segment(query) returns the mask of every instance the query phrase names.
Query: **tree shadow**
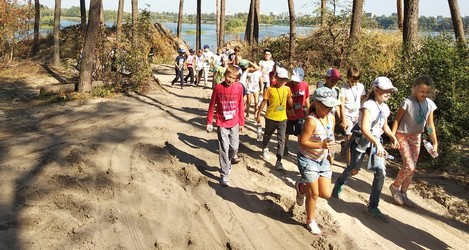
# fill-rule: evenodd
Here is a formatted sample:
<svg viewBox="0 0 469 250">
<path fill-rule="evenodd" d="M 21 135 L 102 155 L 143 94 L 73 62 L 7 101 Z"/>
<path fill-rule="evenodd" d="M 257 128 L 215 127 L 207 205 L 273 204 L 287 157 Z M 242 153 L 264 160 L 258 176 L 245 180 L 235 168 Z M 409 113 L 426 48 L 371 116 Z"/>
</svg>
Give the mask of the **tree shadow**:
<svg viewBox="0 0 469 250">
<path fill-rule="evenodd" d="M 175 147 L 175 146 L 168 142 L 165 142 L 165 147 L 168 153 L 178 158 L 180 162 L 194 165 L 200 173 L 209 178 L 218 181 L 219 177 L 212 173 L 214 172 L 219 173 L 219 167 L 210 166 L 206 161 Z M 191 138 L 185 137 L 187 136 L 182 135 L 182 139 L 179 139 L 188 145 L 195 145 L 199 144 L 200 146 L 201 141 L 197 139 Z M 181 134 L 178 135 L 181 137 Z"/>
<path fill-rule="evenodd" d="M 217 183 L 209 182 L 208 185 L 215 190 L 216 194 L 225 200 L 233 203 L 249 212 L 254 213 L 261 214 L 272 219 L 286 224 L 297 225 L 303 225 L 303 224 L 293 219 L 293 206 L 287 211 L 275 201 L 280 200 L 280 195 L 270 192 L 265 192 L 261 193 L 244 189 L 237 187 L 223 187 Z"/>
<path fill-rule="evenodd" d="M 336 199 L 328 199 L 328 204 L 337 212 L 347 214 L 352 217 L 357 219 L 365 226 L 371 229 L 378 234 L 404 249 L 421 249 L 422 247 L 428 249 L 448 249 L 449 246 L 444 242 L 427 232 L 423 230 L 415 228 L 410 225 L 391 218 L 389 223 L 384 224 L 366 213 L 367 209 L 364 204 L 355 202 L 346 202 Z"/>
<path fill-rule="evenodd" d="M 131 112 L 128 106 L 122 103 L 115 105 L 109 105 L 105 103 L 100 103 L 90 109 L 75 111 L 74 116 L 77 122 L 66 123 L 50 122 L 53 117 L 70 116 L 71 109 L 64 108 L 68 104 L 51 104 L 48 113 L 38 114 L 33 110 L 19 108 L 8 113 L 9 123 L 0 125 L 5 139 L 1 142 L 1 159 L 0 176 L 12 176 L 11 170 L 23 173 L 11 181 L 13 193 L 10 202 L 0 202 L 0 235 L 1 241 L 0 248 L 13 249 L 24 249 L 30 240 L 20 238 L 22 227 L 30 226 L 24 219 L 25 210 L 35 203 L 50 195 L 61 194 L 63 189 L 72 190 L 79 188 L 81 192 L 84 185 L 88 189 L 98 189 L 104 186 L 111 186 L 115 185 L 106 172 L 100 171 L 94 162 L 86 161 L 87 171 L 80 174 L 73 169 L 70 156 L 73 152 L 72 148 L 76 149 L 93 150 L 100 144 L 119 144 L 126 140 L 134 138 L 134 132 L 137 128 L 132 126 L 117 128 L 113 124 L 105 125 L 98 131 L 87 131 L 84 139 L 75 139 L 71 133 L 80 122 L 87 121 L 108 115 L 118 115 L 124 113 Z M 11 160 L 15 147 L 28 147 L 29 152 L 25 157 L 32 154 L 37 155 L 31 163 L 24 166 L 19 166 Z M 60 184 L 56 186 L 45 184 L 40 180 L 49 168 L 60 166 L 64 170 L 54 175 L 54 181 Z M 30 146 L 30 141 L 36 139 L 42 142 Z M 35 217 L 39 224 L 45 218 Z M 89 228 L 83 226 L 83 230 L 100 230 Z M 54 109 L 54 105 L 60 107 Z M 79 151 L 75 155 L 80 156 Z M 3 175 L 6 170 L 8 174 Z M 98 218 L 99 221 L 105 218 Z M 71 212 L 67 210 L 63 212 Z"/>
</svg>

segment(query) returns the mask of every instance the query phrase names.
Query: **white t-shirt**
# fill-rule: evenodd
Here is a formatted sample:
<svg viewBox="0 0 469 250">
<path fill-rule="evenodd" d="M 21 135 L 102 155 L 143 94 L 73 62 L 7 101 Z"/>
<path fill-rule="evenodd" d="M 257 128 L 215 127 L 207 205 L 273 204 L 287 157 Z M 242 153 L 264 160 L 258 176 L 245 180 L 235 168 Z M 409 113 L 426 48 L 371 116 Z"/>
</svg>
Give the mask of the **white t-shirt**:
<svg viewBox="0 0 469 250">
<path fill-rule="evenodd" d="M 400 107 L 406 111 L 404 115 L 401 119 L 398 127 L 398 131 L 408 134 L 421 134 L 424 130 L 428 117 L 430 113 L 437 109 L 436 104 L 432 100 L 428 98 L 423 102 L 419 103 L 415 96 L 410 96 L 403 100 Z"/>
<path fill-rule="evenodd" d="M 195 59 L 195 67 L 196 65 L 195 69 L 198 70 L 202 70 L 203 66 L 203 56 L 196 56 Z"/>
<path fill-rule="evenodd" d="M 383 102 L 380 106 L 375 100 L 371 99 L 366 101 L 362 104 L 361 108 L 361 112 L 359 112 L 359 121 L 363 120 L 362 119 L 363 114 L 363 110 L 362 109 L 367 109 L 370 113 L 370 118 L 369 122 L 370 128 L 372 134 L 377 137 L 381 136 L 384 132 L 382 128 L 385 123 L 387 123 L 387 119 L 390 114 L 390 110 L 387 104 Z M 360 122 L 358 123 L 360 127 Z"/>
<path fill-rule="evenodd" d="M 359 111 L 361 103 L 361 97 L 365 95 L 366 95 L 364 86 L 362 83 L 358 83 L 355 85 L 351 87 L 348 83 L 344 83 L 341 88 L 341 97 L 345 97 L 344 111 L 346 116 L 353 118 L 358 118 L 359 114 Z"/>
<path fill-rule="evenodd" d="M 203 62 L 204 62 L 203 66 L 206 67 L 210 67 L 210 63 L 214 55 L 213 52 L 212 52 L 208 50 L 209 51 L 204 51 L 202 57 L 203 55 Z"/>
<path fill-rule="evenodd" d="M 272 71 L 275 63 L 273 60 L 261 60 L 260 62 L 259 60 L 259 65 L 261 68 L 263 79 L 264 82 L 270 83 L 269 73 Z"/>
<path fill-rule="evenodd" d="M 219 55 L 213 54 L 213 63 L 215 68 L 221 65 L 221 59 L 222 59 L 221 55 Z"/>
<path fill-rule="evenodd" d="M 259 81 L 262 76 L 262 73 L 258 70 L 256 71 L 250 73 L 244 72 L 246 73 L 242 75 L 246 75 L 245 84 L 246 90 L 251 93 L 260 92 Z"/>
</svg>

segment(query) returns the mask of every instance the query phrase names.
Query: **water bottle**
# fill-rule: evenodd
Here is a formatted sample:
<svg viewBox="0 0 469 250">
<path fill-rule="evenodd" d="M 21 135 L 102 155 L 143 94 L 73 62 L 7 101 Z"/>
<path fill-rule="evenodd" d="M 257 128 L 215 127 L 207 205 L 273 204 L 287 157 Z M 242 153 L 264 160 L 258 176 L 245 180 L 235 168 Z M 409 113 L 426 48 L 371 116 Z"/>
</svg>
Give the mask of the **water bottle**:
<svg viewBox="0 0 469 250">
<path fill-rule="evenodd" d="M 209 132 L 209 133 L 213 131 L 213 124 L 212 126 L 211 124 L 207 126 L 207 132 Z"/>
<path fill-rule="evenodd" d="M 390 155 L 387 151 L 385 154 L 385 157 L 384 158 L 388 160 L 393 160 L 395 159 L 394 156 Z M 374 147 L 373 150 L 373 154 L 377 155 L 376 154 L 376 147 Z"/>
<path fill-rule="evenodd" d="M 263 139 L 262 125 L 261 123 L 257 123 L 257 141 L 262 141 Z"/>
<path fill-rule="evenodd" d="M 425 140 L 423 140 L 423 144 L 429 154 L 434 158 L 438 157 L 438 153 L 434 150 L 433 146 L 429 141 Z"/>
<path fill-rule="evenodd" d="M 333 133 L 332 132 L 332 127 L 329 123 L 327 126 L 327 140 L 329 143 L 333 143 L 335 142 L 335 138 Z M 329 148 L 329 157 L 330 155 L 333 159 L 335 154 L 335 149 L 333 148 Z"/>
</svg>

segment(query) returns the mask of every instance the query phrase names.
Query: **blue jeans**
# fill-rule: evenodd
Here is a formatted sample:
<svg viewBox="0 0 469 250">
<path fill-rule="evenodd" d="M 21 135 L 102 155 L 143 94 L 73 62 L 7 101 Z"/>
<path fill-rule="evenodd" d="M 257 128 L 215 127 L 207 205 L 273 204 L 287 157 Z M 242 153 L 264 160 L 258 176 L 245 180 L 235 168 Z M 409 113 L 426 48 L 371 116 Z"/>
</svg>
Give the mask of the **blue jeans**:
<svg viewBox="0 0 469 250">
<path fill-rule="evenodd" d="M 371 154 L 371 158 L 369 164 L 368 169 L 375 171 L 371 191 L 368 208 L 371 209 L 378 207 L 381 192 L 384 184 L 385 170 L 385 161 L 384 159 L 373 154 Z M 350 146 L 351 155 L 351 159 L 350 163 L 340 176 L 335 183 L 336 186 L 343 186 L 350 177 L 352 169 L 358 169 L 360 164 L 362 161 L 365 153 L 361 153 L 356 150 L 357 144 L 356 142 L 352 142 Z M 370 149 L 369 147 L 366 153 L 370 154 L 369 153 Z"/>
</svg>

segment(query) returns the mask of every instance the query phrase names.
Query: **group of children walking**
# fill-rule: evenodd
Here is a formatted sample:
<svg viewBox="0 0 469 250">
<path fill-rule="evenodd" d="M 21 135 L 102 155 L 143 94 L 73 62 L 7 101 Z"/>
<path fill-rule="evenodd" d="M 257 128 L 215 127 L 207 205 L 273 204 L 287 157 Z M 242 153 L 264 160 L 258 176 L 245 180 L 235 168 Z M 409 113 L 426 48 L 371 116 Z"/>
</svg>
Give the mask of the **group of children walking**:
<svg viewBox="0 0 469 250">
<path fill-rule="evenodd" d="M 182 90 L 184 83 L 189 83 L 195 86 L 199 86 L 200 82 L 204 80 L 204 86 L 207 86 L 210 72 L 212 75 L 212 88 L 223 80 L 224 72 L 228 65 L 228 58 L 230 54 L 230 50 L 222 51 L 222 49 L 217 49 L 216 55 L 211 51 L 209 45 L 204 45 L 202 49 L 199 49 L 196 54 L 193 49 L 189 49 L 189 54 L 184 49 L 180 48 L 178 51 L 178 55 L 175 60 L 175 77 L 171 82 L 172 86 L 179 81 Z M 184 69 L 187 69 L 188 73 L 184 76 Z"/>
<path fill-rule="evenodd" d="M 412 88 L 412 94 L 402 102 L 391 128 L 387 123 L 391 112 L 386 103 L 397 90 L 389 78 L 381 76 L 375 79 L 367 97 L 363 83 L 359 83 L 360 71 L 356 68 L 348 68 L 346 81 L 339 87 L 335 85 L 342 79 L 338 70 L 332 67 L 326 71 L 325 82 L 319 82 L 310 102 L 309 85 L 303 81 L 304 71 L 298 67 L 294 69 L 290 78 L 288 71 L 279 64 L 271 62 L 271 51 L 267 48 L 264 52 L 265 58 L 258 65 L 243 59 L 238 55 L 235 62 L 227 67 L 223 74 L 224 80 L 214 86 L 208 110 L 207 121 L 207 131 L 211 131 L 215 108 L 221 172 L 220 184 L 229 187 L 229 175 L 232 169 L 233 160 L 237 157 L 239 145 L 239 133 L 244 129 L 246 112 L 245 96 L 257 90 L 248 84 L 246 79 L 242 79 L 244 73 L 249 74 L 259 71 L 257 83 L 262 92 L 260 103 L 254 101 L 256 122 L 261 124 L 261 114 L 265 108 L 265 124 L 262 145 L 262 155 L 265 160 L 270 158 L 268 144 L 273 134 L 277 131 L 276 169 L 283 170 L 282 158 L 287 150 L 288 136 L 292 134 L 298 136 L 297 166 L 302 178 L 295 183 L 297 204 L 306 206 L 306 226 L 312 234 L 321 234 L 321 230 L 315 220 L 315 211 L 318 198 L 339 198 L 343 187 L 351 176 L 357 174 L 365 155 L 369 155 L 366 167 L 374 173 L 368 206 L 368 213 L 384 223 L 389 221 L 388 216 L 382 213 L 378 207 L 386 173 L 385 161 L 389 156 L 383 145 L 382 133 L 390 138 L 392 147 L 398 148 L 405 164 L 390 187 L 392 197 L 397 204 L 412 207 L 416 205 L 407 197 L 407 191 L 412 180 L 420 150 L 421 133 L 426 129 L 433 143 L 434 151 L 439 150 L 433 116 L 436 106 L 429 96 L 433 87 L 433 80 L 426 75 L 416 78 Z M 346 142 L 342 144 L 346 156 L 347 166 L 331 188 L 332 171 L 330 167 L 333 159 L 331 152 L 336 146 L 334 131 L 337 116 L 340 120 L 340 124 L 346 135 Z"/>
</svg>

